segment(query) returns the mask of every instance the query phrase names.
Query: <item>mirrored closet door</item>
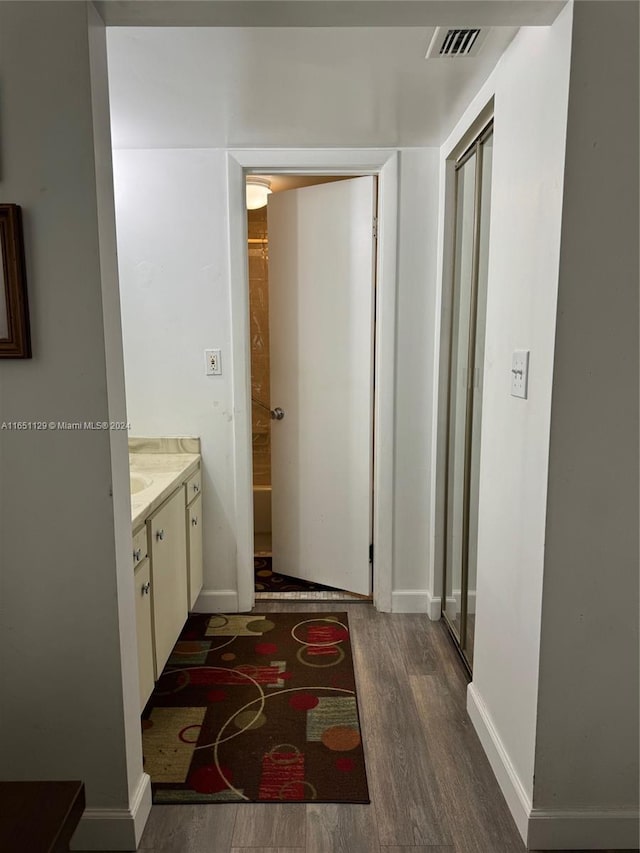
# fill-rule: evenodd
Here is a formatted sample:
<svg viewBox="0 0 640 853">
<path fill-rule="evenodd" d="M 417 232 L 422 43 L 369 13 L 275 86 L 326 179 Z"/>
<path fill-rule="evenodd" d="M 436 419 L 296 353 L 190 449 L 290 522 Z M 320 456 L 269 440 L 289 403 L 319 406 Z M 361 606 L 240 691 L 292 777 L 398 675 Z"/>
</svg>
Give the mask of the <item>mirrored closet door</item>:
<svg viewBox="0 0 640 853">
<path fill-rule="evenodd" d="M 468 668 L 472 670 L 474 641 L 480 440 L 487 285 L 490 202 L 493 132 L 491 123 L 458 160 L 455 167 L 455 225 L 448 400 L 445 561 L 443 616 Z"/>
</svg>

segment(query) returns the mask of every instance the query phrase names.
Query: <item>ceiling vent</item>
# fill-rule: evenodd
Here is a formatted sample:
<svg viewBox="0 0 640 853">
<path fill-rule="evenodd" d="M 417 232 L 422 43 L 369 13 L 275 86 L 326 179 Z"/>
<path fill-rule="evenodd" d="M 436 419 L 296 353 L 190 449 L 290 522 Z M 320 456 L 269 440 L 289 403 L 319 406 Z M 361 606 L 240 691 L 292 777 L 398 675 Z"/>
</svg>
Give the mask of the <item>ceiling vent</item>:
<svg viewBox="0 0 640 853">
<path fill-rule="evenodd" d="M 435 31 L 426 53 L 425 58 L 463 57 L 476 56 L 485 40 L 487 33 L 487 29 L 473 28 L 456 28 L 438 27 Z"/>
</svg>

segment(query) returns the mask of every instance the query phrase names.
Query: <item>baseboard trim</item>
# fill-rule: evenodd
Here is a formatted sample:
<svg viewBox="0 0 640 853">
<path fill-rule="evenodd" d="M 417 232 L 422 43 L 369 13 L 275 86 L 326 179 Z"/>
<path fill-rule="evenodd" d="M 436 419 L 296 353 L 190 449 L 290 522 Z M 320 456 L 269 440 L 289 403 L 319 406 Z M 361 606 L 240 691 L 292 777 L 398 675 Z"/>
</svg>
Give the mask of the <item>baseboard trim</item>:
<svg viewBox="0 0 640 853">
<path fill-rule="evenodd" d="M 636 809 L 623 810 L 549 810 L 534 808 L 500 738 L 485 704 L 474 683 L 470 683 L 467 692 L 467 710 L 522 838 L 529 850 L 637 850 L 640 846 L 640 811 Z"/>
<path fill-rule="evenodd" d="M 441 617 L 441 598 L 432 596 L 428 590 L 397 590 L 392 592 L 392 613 L 426 613 L 432 621 L 438 621 Z"/>
<path fill-rule="evenodd" d="M 640 846 L 640 810 L 611 810 L 591 811 L 581 810 L 567 811 L 538 809 L 533 808 L 530 815 L 528 837 L 527 841 L 529 849 L 540 850 L 612 850 L 637 850 Z"/>
<path fill-rule="evenodd" d="M 143 773 L 136 789 L 130 808 L 118 809 L 86 808 L 71 842 L 71 851 L 136 851 L 152 806 L 151 783 L 149 774 Z"/>
<path fill-rule="evenodd" d="M 483 700 L 472 681 L 467 690 L 467 710 L 512 815 L 525 844 L 527 843 L 529 820 L 532 804 L 501 740 Z"/>
<path fill-rule="evenodd" d="M 148 773 L 143 773 L 136 791 L 131 809 L 134 820 L 135 830 L 136 850 L 140 841 L 150 814 L 152 803 L 152 796 L 151 779 Z"/>
<path fill-rule="evenodd" d="M 236 590 L 202 590 L 193 608 L 193 612 L 204 613 L 236 613 L 239 611 L 238 594 Z"/>
</svg>

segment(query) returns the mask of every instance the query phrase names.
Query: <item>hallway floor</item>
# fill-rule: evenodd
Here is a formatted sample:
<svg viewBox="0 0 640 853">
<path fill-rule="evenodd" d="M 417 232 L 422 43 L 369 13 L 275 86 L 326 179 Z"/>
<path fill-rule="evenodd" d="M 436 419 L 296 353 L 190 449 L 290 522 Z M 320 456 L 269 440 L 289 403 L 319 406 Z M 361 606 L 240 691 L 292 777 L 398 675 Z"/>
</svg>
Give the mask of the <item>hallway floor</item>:
<svg viewBox="0 0 640 853">
<path fill-rule="evenodd" d="M 525 849 L 465 709 L 466 680 L 464 669 L 453 648 L 443 623 L 432 623 L 425 615 L 377 613 L 370 603 L 260 602 L 254 611 L 348 612 L 350 624 L 370 792 L 372 805 L 237 804 L 154 806 L 139 849 L 155 853 L 522 853 Z"/>
</svg>

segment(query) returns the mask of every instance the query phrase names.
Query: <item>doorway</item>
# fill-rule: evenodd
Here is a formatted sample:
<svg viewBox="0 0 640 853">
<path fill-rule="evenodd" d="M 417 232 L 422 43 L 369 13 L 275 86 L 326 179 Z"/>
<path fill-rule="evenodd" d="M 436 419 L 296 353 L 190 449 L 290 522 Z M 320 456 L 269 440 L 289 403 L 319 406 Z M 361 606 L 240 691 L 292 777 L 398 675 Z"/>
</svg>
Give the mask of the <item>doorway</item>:
<svg viewBox="0 0 640 853">
<path fill-rule="evenodd" d="M 378 226 L 375 305 L 376 329 L 374 360 L 376 390 L 374 410 L 373 523 L 373 603 L 377 610 L 388 613 L 392 610 L 395 401 L 395 374 L 394 359 L 396 343 L 397 236 L 399 156 L 397 151 L 386 149 L 306 149 L 236 149 L 227 153 L 231 297 L 231 348 L 233 411 L 233 455 L 231 461 L 234 483 L 233 528 L 236 542 L 235 557 L 237 584 L 236 609 L 241 612 L 251 611 L 255 602 L 253 527 L 250 355 L 245 178 L 249 174 L 343 175 L 375 175 L 378 183 Z"/>
<path fill-rule="evenodd" d="M 455 222 L 449 370 L 445 498 L 444 576 L 443 617 L 468 669 L 472 672 L 475 629 L 480 452 L 487 287 L 493 127 L 491 121 L 455 163 Z"/>
<path fill-rule="evenodd" d="M 366 175 L 247 175 L 247 239 L 251 357 L 251 417 L 254 541 L 256 595 L 261 598 L 287 591 L 287 597 L 371 599 L 373 444 L 373 375 L 376 244 L 374 229 L 376 217 L 376 177 Z"/>
</svg>

